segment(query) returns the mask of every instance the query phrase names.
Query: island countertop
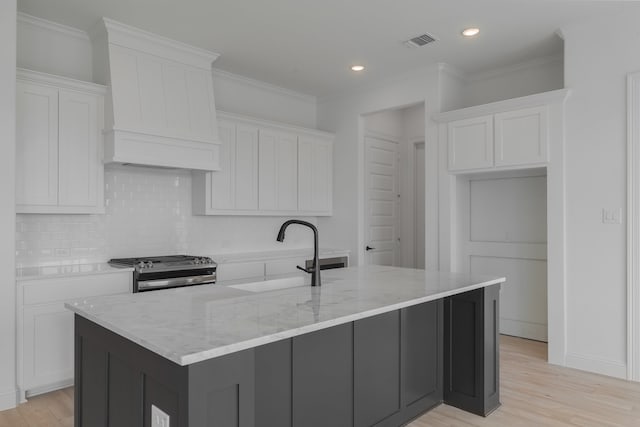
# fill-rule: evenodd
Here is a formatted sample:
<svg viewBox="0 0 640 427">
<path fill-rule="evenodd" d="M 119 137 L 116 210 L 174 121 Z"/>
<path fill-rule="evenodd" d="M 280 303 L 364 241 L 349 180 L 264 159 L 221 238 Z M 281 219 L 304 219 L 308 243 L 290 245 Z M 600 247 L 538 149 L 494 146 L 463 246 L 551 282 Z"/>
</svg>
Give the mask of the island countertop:
<svg viewBox="0 0 640 427">
<path fill-rule="evenodd" d="M 69 302 L 65 306 L 81 316 L 180 365 L 187 365 L 356 320 L 504 282 L 504 278 L 429 271 L 383 266 L 367 266 L 322 271 L 322 287 L 303 286 L 255 293 L 236 289 L 220 284 L 141 293 L 107 296 Z"/>
</svg>

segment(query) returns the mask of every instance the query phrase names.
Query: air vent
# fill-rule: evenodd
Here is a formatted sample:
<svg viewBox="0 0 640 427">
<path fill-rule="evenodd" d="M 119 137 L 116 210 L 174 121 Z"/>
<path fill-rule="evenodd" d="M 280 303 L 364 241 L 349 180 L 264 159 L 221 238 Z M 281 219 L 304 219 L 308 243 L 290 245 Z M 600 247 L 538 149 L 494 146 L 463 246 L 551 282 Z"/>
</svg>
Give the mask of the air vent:
<svg viewBox="0 0 640 427">
<path fill-rule="evenodd" d="M 436 41 L 435 37 L 425 33 L 425 34 L 418 36 L 406 41 L 405 44 L 407 46 L 413 48 L 421 47 L 433 42 Z"/>
</svg>

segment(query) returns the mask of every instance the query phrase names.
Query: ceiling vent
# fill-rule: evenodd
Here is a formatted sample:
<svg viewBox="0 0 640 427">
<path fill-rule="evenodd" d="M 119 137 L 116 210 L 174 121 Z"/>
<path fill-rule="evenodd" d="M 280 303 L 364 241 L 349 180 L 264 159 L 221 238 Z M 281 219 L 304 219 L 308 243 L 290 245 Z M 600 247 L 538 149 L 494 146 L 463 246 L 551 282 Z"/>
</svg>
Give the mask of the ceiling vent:
<svg viewBox="0 0 640 427">
<path fill-rule="evenodd" d="M 405 45 L 408 47 L 413 48 L 421 47 L 436 41 L 435 37 L 432 36 L 426 33 L 419 36 L 412 38 L 409 40 L 405 41 Z"/>
</svg>

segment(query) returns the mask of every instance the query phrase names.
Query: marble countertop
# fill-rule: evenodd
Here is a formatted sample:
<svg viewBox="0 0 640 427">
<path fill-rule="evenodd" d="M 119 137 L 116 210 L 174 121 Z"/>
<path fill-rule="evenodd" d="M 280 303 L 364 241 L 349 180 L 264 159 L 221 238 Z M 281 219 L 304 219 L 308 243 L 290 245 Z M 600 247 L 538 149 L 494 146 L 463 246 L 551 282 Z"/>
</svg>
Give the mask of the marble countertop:
<svg viewBox="0 0 640 427">
<path fill-rule="evenodd" d="M 127 272 L 132 272 L 134 268 L 115 268 L 106 263 L 91 263 L 87 264 L 80 264 L 60 265 L 16 268 L 16 282 L 28 280 L 46 279 L 82 275 L 109 274 Z"/>
<path fill-rule="evenodd" d="M 16 281 L 43 279 L 47 279 L 57 277 L 66 277 L 78 275 L 103 274 L 107 274 L 127 271 L 132 272 L 134 268 L 118 268 L 112 267 L 106 262 L 100 263 L 93 263 L 21 267 L 16 269 Z M 313 248 L 304 248 L 292 249 L 288 248 L 286 249 L 279 249 L 225 253 L 207 254 L 215 261 L 219 263 L 265 260 L 298 257 L 311 257 L 313 254 Z M 349 255 L 350 251 L 345 249 L 320 248 L 320 257 L 328 257 Z"/>
<path fill-rule="evenodd" d="M 504 278 L 449 273 L 379 266 L 366 266 L 322 271 L 322 287 L 303 286 L 255 293 L 236 289 L 220 284 L 174 289 L 143 293 L 99 297 L 65 304 L 68 309 L 180 365 L 186 365 L 318 330 L 483 287 L 504 282 Z"/>
</svg>

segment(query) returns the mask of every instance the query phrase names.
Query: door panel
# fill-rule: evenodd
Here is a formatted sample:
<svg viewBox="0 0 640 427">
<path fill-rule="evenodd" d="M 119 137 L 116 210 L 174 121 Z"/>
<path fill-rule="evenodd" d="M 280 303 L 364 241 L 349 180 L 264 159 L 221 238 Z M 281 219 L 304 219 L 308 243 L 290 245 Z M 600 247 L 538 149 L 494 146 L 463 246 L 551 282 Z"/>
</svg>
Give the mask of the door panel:
<svg viewBox="0 0 640 427">
<path fill-rule="evenodd" d="M 463 190 L 459 200 L 462 204 L 460 223 L 461 269 L 472 274 L 479 274 L 505 276 L 508 284 L 502 290 L 502 303 L 500 309 L 500 333 L 543 341 L 547 341 L 547 260 L 546 245 L 547 235 L 546 176 L 521 173 L 488 178 L 474 178 L 459 188 Z"/>
<path fill-rule="evenodd" d="M 254 127 L 242 125 L 238 125 L 236 132 L 236 159 L 235 182 L 235 208 L 238 210 L 254 210 L 258 209 L 258 129 Z"/>
<path fill-rule="evenodd" d="M 367 259 L 368 264 L 385 265 L 399 265 L 398 254 L 399 239 L 398 222 L 399 198 L 398 169 L 398 154 L 399 150 L 397 142 L 369 136 L 365 138 L 366 150 L 366 175 L 365 179 L 366 191 L 366 210 L 367 230 L 366 241 L 368 246 L 375 249 L 368 250 Z"/>
<path fill-rule="evenodd" d="M 58 196 L 58 90 L 54 88 L 17 82 L 17 91 L 16 158 L 16 204 L 21 205 L 56 205 Z"/>
<path fill-rule="evenodd" d="M 97 206 L 98 153 L 97 116 L 98 102 L 95 96 L 72 92 L 60 91 L 59 102 L 59 204 L 63 206 Z"/>
</svg>

